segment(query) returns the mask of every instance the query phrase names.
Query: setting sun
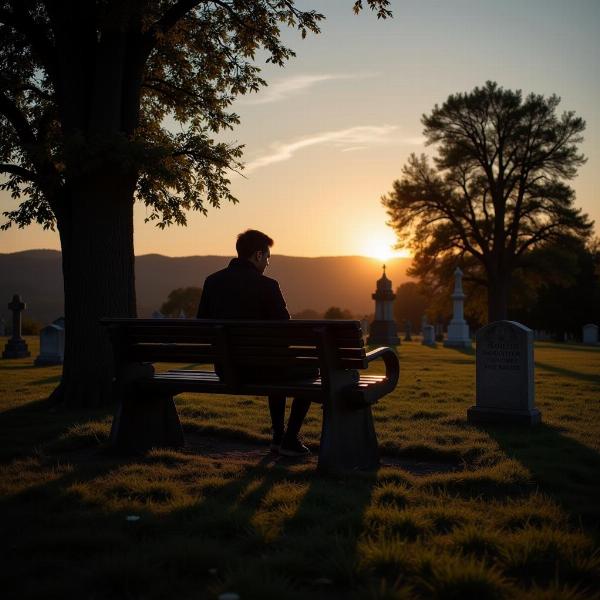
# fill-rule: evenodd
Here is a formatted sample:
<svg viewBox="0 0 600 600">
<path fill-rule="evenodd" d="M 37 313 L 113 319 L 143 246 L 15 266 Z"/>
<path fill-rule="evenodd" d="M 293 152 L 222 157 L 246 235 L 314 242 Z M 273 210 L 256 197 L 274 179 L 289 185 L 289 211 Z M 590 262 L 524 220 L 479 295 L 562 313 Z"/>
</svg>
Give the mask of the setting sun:
<svg viewBox="0 0 600 600">
<path fill-rule="evenodd" d="M 387 260 L 391 258 L 403 258 L 410 257 L 410 252 L 406 249 L 394 250 L 395 237 L 391 231 L 386 231 L 385 233 L 376 237 L 370 237 L 364 240 L 361 249 L 361 254 L 382 260 Z"/>
</svg>

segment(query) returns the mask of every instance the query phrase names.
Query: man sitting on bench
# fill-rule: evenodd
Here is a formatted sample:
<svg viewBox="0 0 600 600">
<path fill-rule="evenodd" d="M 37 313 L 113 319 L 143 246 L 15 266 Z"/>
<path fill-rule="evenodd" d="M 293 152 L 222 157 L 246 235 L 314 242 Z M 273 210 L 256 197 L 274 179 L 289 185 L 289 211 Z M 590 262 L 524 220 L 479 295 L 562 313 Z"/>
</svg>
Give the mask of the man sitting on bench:
<svg viewBox="0 0 600 600">
<path fill-rule="evenodd" d="M 268 235 L 256 230 L 248 230 L 238 235 L 236 244 L 237 258 L 232 259 L 226 268 L 210 275 L 205 281 L 198 311 L 197 318 L 216 319 L 233 319 L 288 320 L 290 316 L 277 281 L 262 274 L 269 264 L 270 250 L 274 242 Z M 286 456 L 302 456 L 310 453 L 309 449 L 301 442 L 298 436 L 301 426 L 310 406 L 310 400 L 296 397 L 293 401 L 287 426 L 284 430 L 286 396 L 274 394 L 268 397 L 269 408 L 272 424 L 272 436 L 271 450 Z M 269 381 L 282 378 L 288 379 L 318 377 L 318 370 L 297 368 L 292 372 L 288 372 L 275 374 L 273 370 L 250 369 L 243 376 L 245 381 Z M 219 365 L 215 365 L 215 370 L 219 375 Z"/>
</svg>

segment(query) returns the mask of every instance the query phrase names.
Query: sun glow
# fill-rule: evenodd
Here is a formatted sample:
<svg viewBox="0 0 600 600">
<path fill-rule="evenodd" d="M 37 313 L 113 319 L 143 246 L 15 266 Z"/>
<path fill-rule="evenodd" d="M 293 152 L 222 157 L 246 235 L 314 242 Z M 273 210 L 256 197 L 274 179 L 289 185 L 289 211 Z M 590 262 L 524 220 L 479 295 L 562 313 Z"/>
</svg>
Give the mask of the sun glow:
<svg viewBox="0 0 600 600">
<path fill-rule="evenodd" d="M 384 261 L 393 258 L 405 258 L 410 257 L 410 252 L 406 249 L 394 249 L 395 240 L 393 234 L 388 234 L 375 237 L 370 237 L 364 240 L 361 249 L 361 254 L 370 257 Z"/>
</svg>

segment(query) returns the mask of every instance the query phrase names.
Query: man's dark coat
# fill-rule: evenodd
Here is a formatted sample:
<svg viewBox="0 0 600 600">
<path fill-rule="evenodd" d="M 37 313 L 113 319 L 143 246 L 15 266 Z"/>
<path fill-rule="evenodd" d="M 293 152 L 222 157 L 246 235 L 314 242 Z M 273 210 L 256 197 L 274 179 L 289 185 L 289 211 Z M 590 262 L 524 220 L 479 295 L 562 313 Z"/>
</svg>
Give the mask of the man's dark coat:
<svg viewBox="0 0 600 600">
<path fill-rule="evenodd" d="M 291 319 L 277 281 L 261 274 L 249 260 L 233 258 L 227 268 L 210 275 L 205 281 L 198 311 L 197 318 L 232 319 L 262 319 L 266 320 L 279 319 Z"/>
<path fill-rule="evenodd" d="M 263 275 L 247 260 L 234 258 L 226 268 L 209 276 L 205 281 L 198 311 L 197 318 L 231 319 L 284 320 L 291 319 L 277 281 Z M 243 376 L 244 381 L 281 380 L 318 376 L 318 369 L 301 367 L 275 371 L 271 369 L 250 369 Z M 219 374 L 221 369 L 217 363 L 215 370 Z"/>
</svg>

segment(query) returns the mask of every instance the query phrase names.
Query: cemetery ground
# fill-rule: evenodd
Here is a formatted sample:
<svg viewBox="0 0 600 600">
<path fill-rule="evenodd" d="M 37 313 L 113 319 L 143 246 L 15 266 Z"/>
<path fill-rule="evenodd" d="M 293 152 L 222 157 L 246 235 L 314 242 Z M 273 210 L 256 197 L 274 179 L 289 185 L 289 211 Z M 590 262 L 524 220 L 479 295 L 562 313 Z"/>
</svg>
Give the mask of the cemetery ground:
<svg viewBox="0 0 600 600">
<path fill-rule="evenodd" d="M 266 400 L 259 398 L 182 394 L 176 402 L 190 446 L 184 451 L 156 449 L 141 457 L 115 457 L 107 443 L 113 408 L 84 412 L 66 412 L 53 408 L 44 400 L 58 380 L 60 367 L 32 367 L 38 341 L 28 338 L 32 358 L 0 361 L 1 540 L 4 553 L 1 564 L 2 598 L 214 598 L 228 590 L 245 599 L 344 598 L 595 598 L 600 585 L 600 347 L 536 343 L 536 397 L 544 423 L 534 429 L 468 425 L 465 410 L 474 403 L 475 377 L 474 353 L 404 342 L 400 348 L 401 376 L 397 390 L 373 409 L 384 463 L 375 474 L 318 475 L 314 457 L 306 462 L 279 459 L 267 451 L 270 434 Z M 310 447 L 316 452 L 321 422 L 320 407 L 313 404 L 303 431 Z"/>
</svg>

